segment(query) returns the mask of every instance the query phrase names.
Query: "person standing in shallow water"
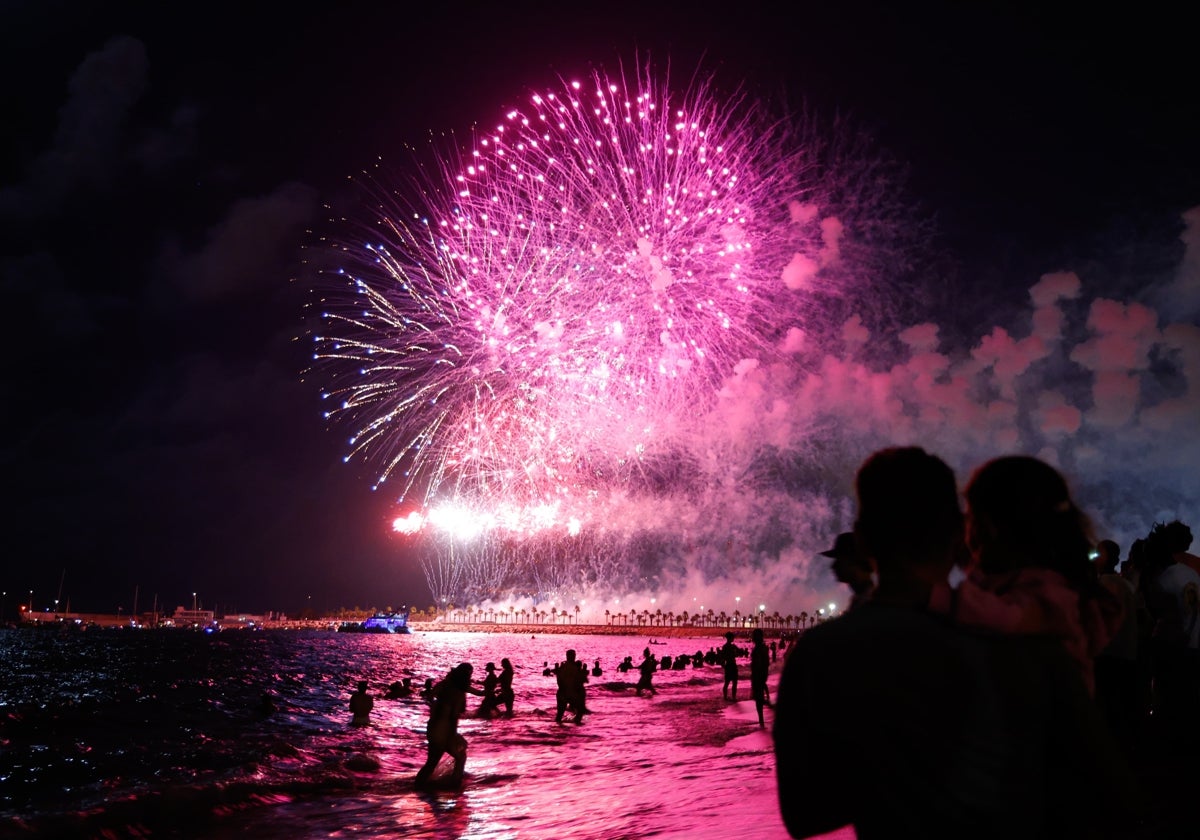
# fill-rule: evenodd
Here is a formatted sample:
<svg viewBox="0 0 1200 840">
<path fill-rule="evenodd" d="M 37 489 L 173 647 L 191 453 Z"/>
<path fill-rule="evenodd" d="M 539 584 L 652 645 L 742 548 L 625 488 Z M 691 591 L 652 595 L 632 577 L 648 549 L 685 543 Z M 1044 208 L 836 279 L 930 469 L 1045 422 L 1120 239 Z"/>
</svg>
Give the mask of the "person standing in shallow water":
<svg viewBox="0 0 1200 840">
<path fill-rule="evenodd" d="M 653 675 L 657 669 L 658 662 L 648 647 L 644 649 L 643 660 L 638 667 L 640 677 L 636 687 L 636 694 L 640 697 L 643 690 L 647 690 L 653 695 L 657 693 L 652 683 Z"/>
<path fill-rule="evenodd" d="M 367 681 L 358 681 L 357 689 L 351 696 L 349 705 L 352 716 L 352 725 L 359 726 L 364 726 L 370 723 L 370 713 L 374 707 L 373 698 L 367 693 L 368 685 Z"/>
<path fill-rule="evenodd" d="M 587 671 L 584 665 L 576 660 L 576 652 L 570 648 L 566 652 L 566 661 L 559 663 L 554 670 L 557 682 L 556 703 L 556 723 L 562 723 L 565 712 L 569 707 L 575 714 L 574 723 L 581 724 L 586 711 L 586 691 Z"/>
<path fill-rule="evenodd" d="M 430 701 L 430 714 L 427 726 L 428 749 L 426 762 L 419 770 L 415 781 L 418 786 L 427 785 L 441 758 L 449 752 L 455 763 L 448 783 L 454 787 L 461 787 L 463 780 L 468 743 L 458 732 L 459 721 L 466 710 L 466 697 L 468 693 L 480 696 L 485 692 L 471 686 L 472 666 L 468 663 L 461 663 L 453 668 L 447 676 L 433 688 Z"/>
<path fill-rule="evenodd" d="M 514 671 L 511 661 L 504 657 L 501 661 L 501 672 L 499 676 L 499 687 L 496 704 L 505 706 L 505 714 L 509 716 L 513 715 L 513 707 L 515 696 L 512 684 L 514 675 Z"/>
<path fill-rule="evenodd" d="M 498 688 L 499 684 L 499 679 L 493 662 L 488 662 L 485 667 L 486 672 L 483 684 L 483 701 L 477 709 L 477 717 L 487 717 L 499 704 Z"/>
<path fill-rule="evenodd" d="M 750 670 L 752 697 L 755 703 L 760 728 L 765 728 L 764 713 L 764 706 L 771 707 L 768 695 L 767 681 L 770 661 L 770 652 L 764 641 L 764 635 L 761 628 L 755 628 L 752 633 L 753 647 L 751 653 L 751 665 Z"/>
<path fill-rule="evenodd" d="M 726 642 L 718 653 L 718 658 L 723 667 L 724 679 L 722 692 L 724 699 L 736 701 L 737 697 L 738 678 L 738 667 L 737 663 L 738 649 L 734 642 L 734 635 L 731 631 L 725 634 Z"/>
</svg>

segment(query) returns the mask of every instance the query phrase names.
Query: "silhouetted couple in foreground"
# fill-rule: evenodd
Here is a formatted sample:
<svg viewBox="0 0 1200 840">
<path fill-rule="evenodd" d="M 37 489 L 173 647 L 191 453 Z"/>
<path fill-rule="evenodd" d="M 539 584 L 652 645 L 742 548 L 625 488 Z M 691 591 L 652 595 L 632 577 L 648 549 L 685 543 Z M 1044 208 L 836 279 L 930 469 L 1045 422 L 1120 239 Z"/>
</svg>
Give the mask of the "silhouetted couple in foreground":
<svg viewBox="0 0 1200 840">
<path fill-rule="evenodd" d="M 843 615 L 804 632 L 790 651 L 778 691 L 774 729 L 780 809 L 790 835 L 803 838 L 853 824 L 858 837 L 1001 838 L 1127 836 L 1140 806 L 1135 782 L 1089 695 L 1090 659 L 1114 617 L 1104 596 L 1084 571 L 1092 544 L 1085 516 L 1075 507 L 1058 472 L 1035 458 L 1000 458 L 979 468 L 968 487 L 965 529 L 954 474 L 944 462 L 919 448 L 886 449 L 870 457 L 858 472 L 855 542 L 878 576 L 874 590 Z M 956 560 L 964 561 L 969 550 L 968 578 L 950 592 L 947 580 Z"/>
</svg>

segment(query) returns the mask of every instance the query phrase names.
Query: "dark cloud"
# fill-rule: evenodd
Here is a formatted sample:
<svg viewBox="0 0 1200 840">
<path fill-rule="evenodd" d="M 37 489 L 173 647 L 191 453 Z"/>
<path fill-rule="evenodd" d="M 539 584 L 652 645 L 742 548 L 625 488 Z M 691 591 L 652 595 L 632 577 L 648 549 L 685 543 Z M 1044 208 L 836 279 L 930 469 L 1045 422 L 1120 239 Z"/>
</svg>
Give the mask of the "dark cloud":
<svg viewBox="0 0 1200 840">
<path fill-rule="evenodd" d="M 148 60 L 144 44 L 134 37 L 116 37 L 84 59 L 69 80 L 66 102 L 59 111 L 58 124 L 51 146 L 33 162 L 24 184 L 0 191 L 0 214 L 38 218 L 55 212 L 64 198 L 80 186 L 101 187 L 110 185 L 118 175 L 123 151 L 122 142 L 131 110 L 144 93 L 147 84 Z"/>
<path fill-rule="evenodd" d="M 0 293 L 10 310 L 21 312 L 22 332 L 37 337 L 39 341 L 70 346 L 95 333 L 98 326 L 85 299 L 65 283 L 61 266 L 54 254 L 46 251 L 36 252 L 0 260 Z"/>
<path fill-rule="evenodd" d="M 299 245 L 299 235 L 311 220 L 318 203 L 315 189 L 299 183 L 288 183 L 261 197 L 235 200 L 225 217 L 206 233 L 204 246 L 193 254 L 182 253 L 177 246 L 168 246 L 160 257 L 160 267 L 187 304 L 212 302 L 251 295 L 264 287 L 281 285 L 281 269 L 294 263 Z M 292 253 L 284 254 L 284 248 L 289 246 Z"/>
<path fill-rule="evenodd" d="M 151 128 L 137 145 L 133 153 L 145 173 L 152 176 L 162 174 L 173 166 L 191 157 L 197 150 L 200 116 L 199 109 L 193 105 L 181 105 L 171 113 L 165 125 Z"/>
</svg>

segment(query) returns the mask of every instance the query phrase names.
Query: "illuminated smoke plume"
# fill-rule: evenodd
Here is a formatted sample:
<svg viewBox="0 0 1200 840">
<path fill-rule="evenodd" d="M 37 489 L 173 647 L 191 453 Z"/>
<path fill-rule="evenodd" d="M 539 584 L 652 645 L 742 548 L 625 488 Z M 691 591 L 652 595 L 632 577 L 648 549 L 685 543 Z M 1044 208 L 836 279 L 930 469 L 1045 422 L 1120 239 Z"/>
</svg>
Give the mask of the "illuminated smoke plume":
<svg viewBox="0 0 1200 840">
<path fill-rule="evenodd" d="M 440 602 L 590 602 L 589 612 L 651 598 L 671 609 L 734 611 L 738 591 L 767 608 L 823 603 L 838 592 L 813 554 L 852 521 L 851 481 L 860 460 L 880 445 L 917 444 L 943 455 L 963 476 L 983 458 L 1016 450 L 1044 456 L 1068 472 L 1102 528 L 1121 536 L 1136 531 L 1147 505 L 1124 505 L 1129 493 L 1154 497 L 1160 514 L 1196 502 L 1195 485 L 1175 480 L 1174 457 L 1195 465 L 1198 359 L 1194 235 L 1183 270 L 1156 290 L 1160 302 L 1192 300 L 1191 322 L 1165 323 L 1147 301 L 1087 300 L 1082 280 L 1068 272 L 1047 275 L 1032 288 L 1027 322 L 982 329 L 971 346 L 951 347 L 937 324 L 915 320 L 893 282 L 922 226 L 907 214 L 891 171 L 847 132 L 825 138 L 810 125 L 768 119 L 754 100 L 719 98 L 702 82 L 676 94 L 647 70 L 610 79 L 600 74 L 531 97 L 491 129 L 475 131 L 468 147 L 440 152 L 435 175 L 379 201 L 375 227 L 357 243 L 335 242 L 340 267 L 324 297 L 315 366 L 326 378 L 332 423 L 351 432 L 350 455 L 378 468 L 378 486 L 398 486 L 397 528 L 418 548 L 431 591 Z"/>
</svg>

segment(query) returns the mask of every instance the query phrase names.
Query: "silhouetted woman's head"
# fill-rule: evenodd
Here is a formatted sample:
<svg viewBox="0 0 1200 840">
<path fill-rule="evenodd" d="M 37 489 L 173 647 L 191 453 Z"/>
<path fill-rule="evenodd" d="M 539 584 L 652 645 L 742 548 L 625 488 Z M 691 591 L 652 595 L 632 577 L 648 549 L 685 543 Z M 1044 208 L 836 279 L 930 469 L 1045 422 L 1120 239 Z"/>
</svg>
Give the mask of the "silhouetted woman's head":
<svg viewBox="0 0 1200 840">
<path fill-rule="evenodd" d="M 967 542 L 982 570 L 991 574 L 1027 567 L 1055 569 L 1074 583 L 1082 583 L 1095 573 L 1088 556 L 1093 543 L 1088 519 L 1072 501 L 1066 481 L 1058 471 L 1041 460 L 1026 456 L 1005 456 L 986 463 L 975 472 L 966 489 L 967 513 Z"/>
</svg>

